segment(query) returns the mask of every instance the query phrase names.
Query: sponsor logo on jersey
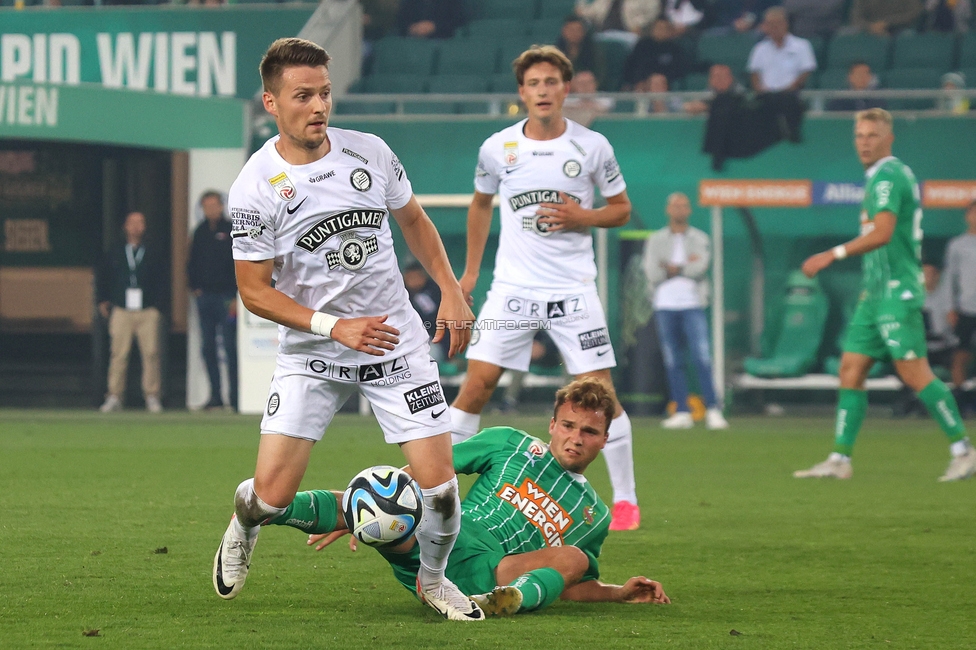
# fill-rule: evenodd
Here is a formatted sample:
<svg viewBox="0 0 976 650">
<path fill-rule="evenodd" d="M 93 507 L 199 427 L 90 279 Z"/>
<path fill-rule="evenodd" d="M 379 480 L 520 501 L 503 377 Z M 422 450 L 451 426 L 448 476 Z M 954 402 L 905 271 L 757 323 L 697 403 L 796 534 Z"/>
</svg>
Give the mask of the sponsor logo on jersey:
<svg viewBox="0 0 976 650">
<path fill-rule="evenodd" d="M 504 484 L 497 494 L 499 498 L 515 507 L 541 532 L 547 546 L 552 547 L 563 545 L 562 535 L 573 525 L 573 518 L 562 508 L 558 502 L 529 478 L 525 478 L 521 486 L 516 487 L 509 483 Z"/>
<path fill-rule="evenodd" d="M 296 190 L 294 185 L 284 172 L 283 172 L 267 180 L 275 191 L 283 200 L 290 201 L 296 197 Z"/>
<path fill-rule="evenodd" d="M 310 358 L 305 361 L 305 368 L 312 372 L 329 378 L 333 380 L 354 383 L 365 383 L 375 386 L 391 386 L 410 378 L 412 374 L 406 358 L 400 358 L 389 361 L 374 364 L 356 365 L 344 365 L 327 361 L 320 359 Z"/>
<path fill-rule="evenodd" d="M 560 196 L 560 190 L 552 189 L 541 189 L 527 191 L 513 196 L 509 198 L 509 205 L 513 211 L 532 205 L 537 205 L 543 203 L 553 203 L 562 204 L 563 202 Z M 577 204 L 581 204 L 581 199 L 571 194 L 563 192 L 572 200 Z"/>
<path fill-rule="evenodd" d="M 326 260 L 331 270 L 341 266 L 350 271 L 356 271 L 364 266 L 369 256 L 378 251 L 378 241 L 375 234 L 364 240 L 359 238 L 353 233 L 345 233 L 341 235 L 342 241 L 338 250 L 326 253 Z"/>
<path fill-rule="evenodd" d="M 371 188 L 372 182 L 370 174 L 364 168 L 357 168 L 350 174 L 350 182 L 353 188 L 364 193 Z"/>
<path fill-rule="evenodd" d="M 552 234 L 549 230 L 549 224 L 539 220 L 547 215 L 522 216 L 522 227 L 523 231 L 529 231 L 545 237 Z"/>
<path fill-rule="evenodd" d="M 597 329 L 583 332 L 578 335 L 582 351 L 607 345 L 610 343 L 607 327 Z"/>
<path fill-rule="evenodd" d="M 275 391 L 269 398 L 267 409 L 268 415 L 274 415 L 279 408 L 280 404 L 280 398 L 279 394 Z"/>
<path fill-rule="evenodd" d="M 411 414 L 415 414 L 419 412 L 445 402 L 440 385 L 438 381 L 434 381 L 404 393 L 404 397 Z"/>
<path fill-rule="evenodd" d="M 402 165 L 396 155 L 393 155 L 392 162 L 392 167 L 394 175 L 397 177 L 398 181 L 403 181 L 404 171 Z"/>
<path fill-rule="evenodd" d="M 503 310 L 510 313 L 533 318 L 546 318 L 551 319 L 586 313 L 586 303 L 584 295 L 574 295 L 555 301 L 545 302 L 532 300 L 516 296 L 506 296 L 503 305 Z"/>
<path fill-rule="evenodd" d="M 512 141 L 503 143 L 503 152 L 505 163 L 508 165 L 514 165 L 518 160 L 518 141 Z"/>
<path fill-rule="evenodd" d="M 612 157 L 604 162 L 603 168 L 604 168 L 605 181 L 609 183 L 617 179 L 621 174 L 618 162 L 616 161 L 615 157 Z"/>
<path fill-rule="evenodd" d="M 585 150 L 575 141 L 575 140 L 571 139 L 569 141 L 572 146 L 579 152 L 581 156 L 585 157 L 587 155 Z"/>
<path fill-rule="evenodd" d="M 386 214 L 385 210 L 379 210 L 362 208 L 350 210 L 330 215 L 318 222 L 298 238 L 297 246 L 309 252 L 314 252 L 330 238 L 334 236 L 356 228 L 369 228 L 378 229 L 382 227 L 383 219 Z"/>
<path fill-rule="evenodd" d="M 563 172 L 567 177 L 572 178 L 578 177 L 582 170 L 582 166 L 578 161 L 574 160 L 569 160 L 564 163 L 563 168 Z"/>
<path fill-rule="evenodd" d="M 231 207 L 230 211 L 232 223 L 231 238 L 249 237 L 255 239 L 263 233 L 264 228 L 258 211 L 241 208 Z"/>
<path fill-rule="evenodd" d="M 358 153 L 344 147 L 341 152 L 360 161 L 364 164 L 368 164 L 368 160 L 364 157 Z"/>
<path fill-rule="evenodd" d="M 551 151 L 533 151 L 531 156 L 553 156 L 555 152 Z"/>
<path fill-rule="evenodd" d="M 335 177 L 335 170 L 330 170 L 330 171 L 311 177 L 308 179 L 310 183 L 316 183 L 331 178 Z"/>
<path fill-rule="evenodd" d="M 890 200 L 890 195 L 893 185 L 890 181 L 880 181 L 874 186 L 877 207 L 887 206 Z"/>
<path fill-rule="evenodd" d="M 476 169 L 475 176 L 480 178 L 481 177 L 487 177 L 489 174 L 483 162 L 479 160 Z"/>
</svg>

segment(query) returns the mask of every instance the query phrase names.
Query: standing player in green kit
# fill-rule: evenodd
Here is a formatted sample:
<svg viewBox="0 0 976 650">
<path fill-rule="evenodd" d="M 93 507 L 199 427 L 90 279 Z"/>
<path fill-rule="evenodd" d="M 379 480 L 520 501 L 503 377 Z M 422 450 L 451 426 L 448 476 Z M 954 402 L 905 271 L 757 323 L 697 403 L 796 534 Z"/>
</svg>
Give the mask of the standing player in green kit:
<svg viewBox="0 0 976 650">
<path fill-rule="evenodd" d="M 856 437 L 865 416 L 868 401 L 864 386 L 868 371 L 876 360 L 892 360 L 899 376 L 918 396 L 949 439 L 952 459 L 940 482 L 966 479 L 976 473 L 976 452 L 967 437 L 957 404 L 948 387 L 933 374 L 926 357 L 926 343 L 922 309 L 925 297 L 920 258 L 922 234 L 921 223 L 922 215 L 919 186 L 912 171 L 892 154 L 893 135 L 891 114 L 882 109 L 875 108 L 857 113 L 855 119 L 855 150 L 866 170 L 865 194 L 860 217 L 860 236 L 844 244 L 812 256 L 803 263 L 802 270 L 808 277 L 813 277 L 836 260 L 852 255 L 864 255 L 861 296 L 846 333 L 841 364 L 834 451 L 824 462 L 794 473 L 797 478 L 850 478 L 853 472 L 850 458 Z"/>
</svg>

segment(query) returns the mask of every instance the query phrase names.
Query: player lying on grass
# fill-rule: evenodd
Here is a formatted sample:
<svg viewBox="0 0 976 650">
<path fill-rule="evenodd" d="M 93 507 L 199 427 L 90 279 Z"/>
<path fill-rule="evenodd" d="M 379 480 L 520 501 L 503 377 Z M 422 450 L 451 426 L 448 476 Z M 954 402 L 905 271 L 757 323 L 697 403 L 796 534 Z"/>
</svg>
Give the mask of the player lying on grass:
<svg viewBox="0 0 976 650">
<path fill-rule="evenodd" d="M 610 387 L 600 379 L 589 377 L 574 381 L 557 392 L 554 413 L 549 425 L 549 445 L 512 427 L 492 427 L 453 447 L 456 472 L 480 475 L 462 502 L 462 527 L 447 566 L 446 576 L 481 606 L 486 614 L 499 616 L 541 609 L 559 599 L 592 602 L 670 603 L 660 583 L 639 575 L 620 585 L 600 583 L 598 558 L 609 529 L 610 511 L 582 474 L 606 444 L 615 404 Z M 412 537 L 398 547 L 377 549 L 391 565 L 397 580 L 413 593 L 420 564 L 418 548 Z M 334 492 L 332 499 L 320 499 L 334 510 L 320 516 L 320 523 L 334 525 L 334 532 L 309 536 L 318 551 L 347 533 Z"/>
</svg>

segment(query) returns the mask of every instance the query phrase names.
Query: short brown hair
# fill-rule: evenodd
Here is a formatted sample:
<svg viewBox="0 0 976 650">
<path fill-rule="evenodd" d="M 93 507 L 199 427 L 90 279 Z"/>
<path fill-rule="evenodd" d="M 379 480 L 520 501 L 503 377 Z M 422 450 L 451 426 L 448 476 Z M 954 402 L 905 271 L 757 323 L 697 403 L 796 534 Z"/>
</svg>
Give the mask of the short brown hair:
<svg viewBox="0 0 976 650">
<path fill-rule="evenodd" d="M 525 70 L 538 63 L 549 63 L 558 68 L 562 75 L 563 82 L 568 82 L 572 80 L 574 73 L 573 66 L 571 62 L 562 51 L 552 45 L 533 45 L 514 60 L 512 66 L 519 86 L 523 86 Z"/>
<path fill-rule="evenodd" d="M 331 57 L 322 47 L 305 39 L 292 37 L 278 39 L 271 44 L 260 62 L 259 69 L 264 90 L 273 94 L 280 90 L 281 78 L 285 68 L 300 66 L 314 67 L 323 66 L 327 68 Z"/>
<path fill-rule="evenodd" d="M 554 408 L 554 419 L 560 407 L 567 402 L 586 410 L 601 412 L 605 415 L 607 430 L 612 422 L 616 405 L 612 389 L 604 380 L 594 377 L 582 377 L 561 388 L 556 392 Z"/>
<path fill-rule="evenodd" d="M 860 111 L 855 114 L 855 122 L 868 121 L 887 125 L 890 130 L 892 129 L 893 121 L 892 115 L 887 111 L 881 108 L 872 108 Z"/>
</svg>

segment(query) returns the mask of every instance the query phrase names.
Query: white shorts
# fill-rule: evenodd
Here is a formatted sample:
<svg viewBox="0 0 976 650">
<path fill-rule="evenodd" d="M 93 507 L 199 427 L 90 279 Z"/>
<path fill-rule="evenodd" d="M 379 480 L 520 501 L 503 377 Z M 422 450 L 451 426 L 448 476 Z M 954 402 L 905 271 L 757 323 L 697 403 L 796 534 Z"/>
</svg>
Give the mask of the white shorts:
<svg viewBox="0 0 976 650">
<path fill-rule="evenodd" d="M 284 435 L 316 441 L 321 440 L 334 415 L 357 389 L 370 403 L 387 442 L 395 444 L 451 432 L 452 428 L 450 416 L 440 383 L 437 364 L 431 358 L 426 344 L 403 356 L 389 361 L 378 356 L 376 363 L 364 365 L 343 365 L 309 355 L 278 355 L 267 404 L 261 425 L 261 432 Z"/>
<path fill-rule="evenodd" d="M 586 288 L 575 292 L 555 294 L 503 284 L 494 283 L 488 293 L 486 302 L 480 311 L 466 356 L 470 360 L 479 360 L 505 368 L 523 371 L 528 370 L 531 358 L 531 343 L 537 331 L 544 329 L 558 347 L 568 372 L 573 375 L 615 367 L 616 363 L 608 332 L 604 311 L 595 288 Z"/>
</svg>

